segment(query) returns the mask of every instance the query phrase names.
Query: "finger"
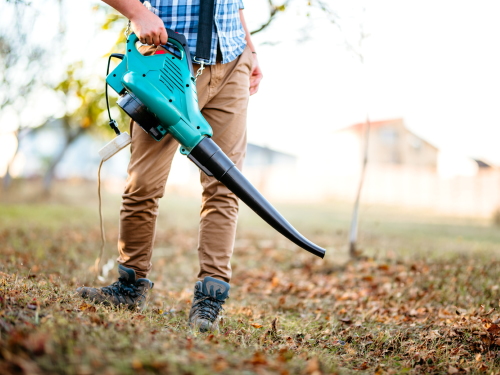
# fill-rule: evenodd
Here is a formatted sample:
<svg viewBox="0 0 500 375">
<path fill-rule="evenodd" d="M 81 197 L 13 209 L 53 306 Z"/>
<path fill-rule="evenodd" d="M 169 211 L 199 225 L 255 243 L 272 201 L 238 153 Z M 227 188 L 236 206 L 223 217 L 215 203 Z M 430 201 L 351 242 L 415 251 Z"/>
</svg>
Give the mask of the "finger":
<svg viewBox="0 0 500 375">
<path fill-rule="evenodd" d="M 258 75 L 260 76 L 256 76 L 252 77 L 252 85 L 254 86 L 258 86 L 260 83 L 263 77 L 262 75 Z"/>
<path fill-rule="evenodd" d="M 250 86 L 250 96 L 251 96 L 258 92 L 258 83 L 257 85 L 253 83 Z"/>
<path fill-rule="evenodd" d="M 154 35 L 152 38 L 152 44 L 156 46 L 160 45 L 160 39 L 159 35 Z"/>
<path fill-rule="evenodd" d="M 162 28 L 162 31 L 160 33 L 160 42 L 162 45 L 166 45 L 168 41 L 168 35 L 165 29 L 166 28 Z"/>
<path fill-rule="evenodd" d="M 261 79 L 263 77 L 262 70 L 261 72 L 260 67 L 256 67 L 252 72 L 252 76 L 255 77 L 259 77 Z"/>
</svg>

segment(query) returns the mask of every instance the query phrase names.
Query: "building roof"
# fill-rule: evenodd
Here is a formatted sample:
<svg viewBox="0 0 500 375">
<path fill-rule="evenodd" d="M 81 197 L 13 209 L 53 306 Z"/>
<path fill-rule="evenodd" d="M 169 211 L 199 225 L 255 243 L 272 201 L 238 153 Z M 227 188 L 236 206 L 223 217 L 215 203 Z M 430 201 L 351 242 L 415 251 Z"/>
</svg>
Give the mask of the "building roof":
<svg viewBox="0 0 500 375">
<path fill-rule="evenodd" d="M 482 160 L 478 159 L 473 159 L 477 164 L 479 168 L 493 168 L 491 167 L 493 166 L 488 163 Z"/>
<path fill-rule="evenodd" d="M 419 136 L 415 134 L 411 131 L 405 126 L 403 118 L 394 118 L 396 119 L 391 119 L 375 121 L 369 121 L 370 129 L 374 129 L 381 128 L 385 126 L 395 124 L 399 125 L 415 137 L 419 139 L 423 142 L 437 150 L 438 148 Z M 352 132 L 356 133 L 361 134 L 363 133 L 365 128 L 366 122 L 360 122 L 362 123 L 357 123 L 341 129 L 338 131 L 343 132 Z"/>
<path fill-rule="evenodd" d="M 372 129 L 381 127 L 394 123 L 400 123 L 404 128 L 404 122 L 403 118 L 395 118 L 397 119 L 392 119 L 376 121 L 370 121 L 370 126 Z M 344 128 L 340 129 L 340 131 L 350 131 L 363 132 L 366 122 L 360 122 L 362 123 L 357 123 Z"/>
</svg>

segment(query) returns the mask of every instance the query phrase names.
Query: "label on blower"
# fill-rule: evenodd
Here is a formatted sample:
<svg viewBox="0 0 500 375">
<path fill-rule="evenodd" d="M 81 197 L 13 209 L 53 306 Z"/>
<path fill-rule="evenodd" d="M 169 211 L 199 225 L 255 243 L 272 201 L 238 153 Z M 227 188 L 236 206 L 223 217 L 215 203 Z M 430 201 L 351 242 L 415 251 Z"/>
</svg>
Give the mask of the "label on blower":
<svg viewBox="0 0 500 375">
<path fill-rule="evenodd" d="M 105 161 L 127 146 L 131 143 L 131 139 L 130 135 L 126 132 L 122 132 L 119 136 L 116 137 L 108 143 L 102 148 L 98 152 L 104 162 Z"/>
</svg>

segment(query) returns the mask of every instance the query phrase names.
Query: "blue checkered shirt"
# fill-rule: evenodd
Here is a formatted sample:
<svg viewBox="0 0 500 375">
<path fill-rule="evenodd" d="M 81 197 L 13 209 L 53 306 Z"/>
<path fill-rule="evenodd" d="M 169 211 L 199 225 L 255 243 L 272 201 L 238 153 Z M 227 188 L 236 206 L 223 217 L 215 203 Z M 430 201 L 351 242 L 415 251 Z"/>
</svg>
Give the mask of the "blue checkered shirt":
<svg viewBox="0 0 500 375">
<path fill-rule="evenodd" d="M 217 45 L 219 42 L 223 60 L 222 63 L 227 63 L 232 61 L 238 57 L 243 51 L 246 45 L 245 32 L 241 23 L 239 15 L 239 10 L 244 8 L 242 0 L 215 0 L 214 23 L 212 31 L 211 54 L 210 60 L 207 64 L 215 64 L 217 53 Z M 184 35 L 187 39 L 190 52 L 194 60 L 196 55 L 196 48 L 200 2 L 201 0 L 139 0 L 143 3 L 154 13 L 162 19 L 166 27 Z"/>
</svg>

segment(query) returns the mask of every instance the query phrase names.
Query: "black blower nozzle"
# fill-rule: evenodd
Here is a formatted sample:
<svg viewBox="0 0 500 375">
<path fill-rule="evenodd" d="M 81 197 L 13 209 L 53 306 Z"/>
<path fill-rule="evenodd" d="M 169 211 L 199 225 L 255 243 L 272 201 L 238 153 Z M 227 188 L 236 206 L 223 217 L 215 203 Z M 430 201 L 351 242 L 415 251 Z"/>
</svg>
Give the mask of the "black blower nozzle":
<svg viewBox="0 0 500 375">
<path fill-rule="evenodd" d="M 325 250 L 310 241 L 300 234 L 258 191 L 244 176 L 213 140 L 206 137 L 194 147 L 188 157 L 202 170 L 208 175 L 214 177 L 222 183 L 264 220 L 275 229 L 287 238 L 302 248 L 319 257 L 323 258 L 325 254 Z"/>
</svg>

